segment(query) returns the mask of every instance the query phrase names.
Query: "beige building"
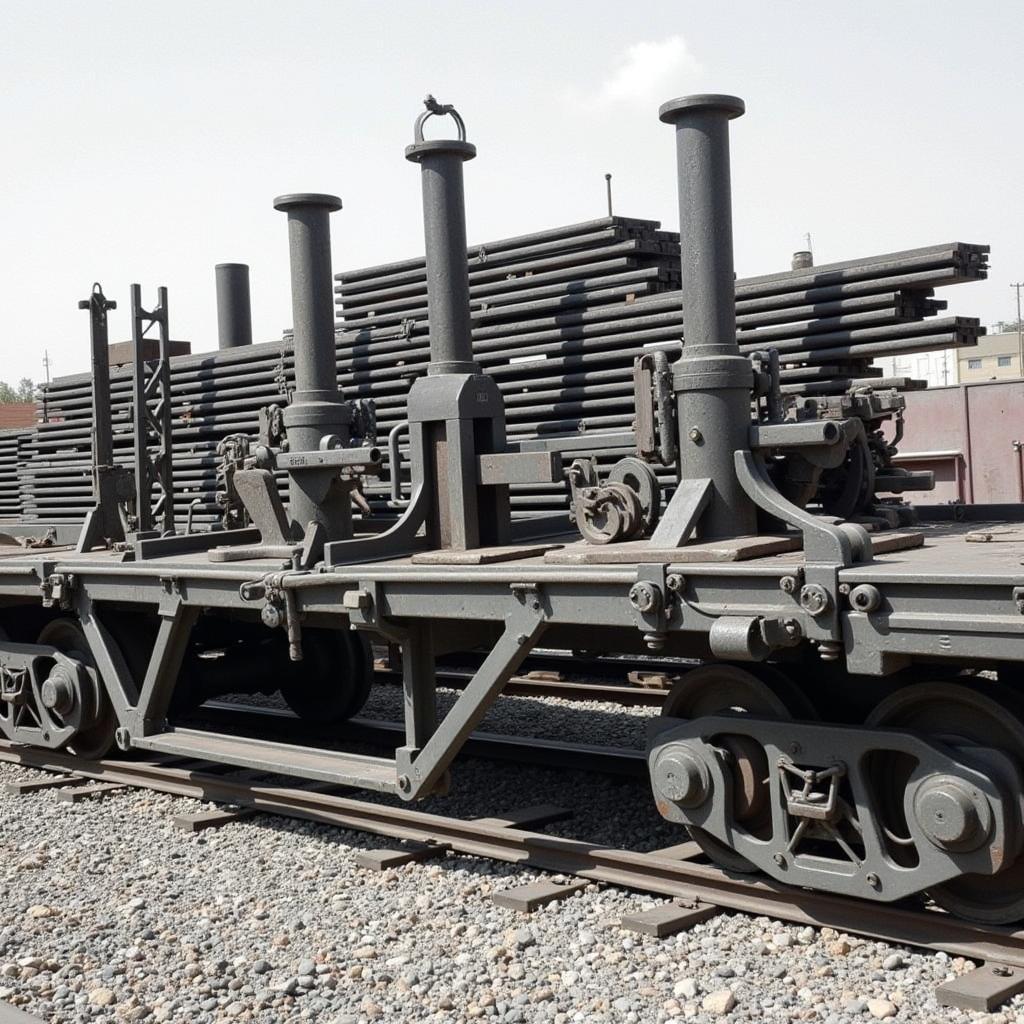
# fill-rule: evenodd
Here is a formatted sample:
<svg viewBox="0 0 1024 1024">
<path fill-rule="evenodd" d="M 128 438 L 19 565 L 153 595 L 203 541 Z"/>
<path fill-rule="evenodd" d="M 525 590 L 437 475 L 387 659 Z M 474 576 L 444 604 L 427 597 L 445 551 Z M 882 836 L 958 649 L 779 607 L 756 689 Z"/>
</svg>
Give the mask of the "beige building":
<svg viewBox="0 0 1024 1024">
<path fill-rule="evenodd" d="M 1013 332 L 990 334 L 979 339 L 977 346 L 960 349 L 956 351 L 958 378 L 960 383 L 1014 378 L 1022 376 L 1020 359 L 1020 341 L 1017 331 Z"/>
</svg>

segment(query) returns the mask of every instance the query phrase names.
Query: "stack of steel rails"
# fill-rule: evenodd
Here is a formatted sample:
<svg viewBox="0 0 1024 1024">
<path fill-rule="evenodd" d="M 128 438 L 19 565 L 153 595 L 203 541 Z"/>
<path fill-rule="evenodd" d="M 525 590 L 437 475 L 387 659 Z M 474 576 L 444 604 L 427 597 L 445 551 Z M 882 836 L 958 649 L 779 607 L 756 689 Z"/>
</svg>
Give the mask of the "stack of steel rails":
<svg viewBox="0 0 1024 1024">
<path fill-rule="evenodd" d="M 630 430 L 634 411 L 632 373 L 635 356 L 654 347 L 675 353 L 684 328 L 678 293 L 678 235 L 660 230 L 656 221 L 607 218 L 472 247 L 470 253 L 474 356 L 504 394 L 509 436 L 518 440 L 584 433 L 593 437 L 600 465 L 608 465 L 625 452 L 603 448 L 599 433 Z M 970 345 L 980 332 L 976 320 L 937 316 L 946 305 L 932 297 L 934 288 L 985 277 L 985 247 L 954 243 L 737 281 L 736 304 L 742 349 L 748 353 L 771 346 L 782 353 L 784 390 L 792 394 L 829 394 L 858 385 L 913 387 L 911 379 L 882 379 L 868 364 L 876 356 Z M 175 506 L 177 521 L 201 527 L 217 521 L 217 444 L 230 433 L 257 434 L 259 408 L 285 399 L 293 377 L 290 337 L 280 341 L 172 359 Z M 348 397 L 375 401 L 380 440 L 406 419 L 406 397 L 411 380 L 426 371 L 429 340 L 423 260 L 419 259 L 336 275 L 341 320 L 336 338 L 338 384 Z M 80 521 L 91 506 L 91 380 L 84 374 L 51 381 L 43 394 L 49 421 L 22 438 L 17 482 L 23 519 L 41 521 Z M 111 372 L 112 414 L 116 460 L 129 464 L 133 445 L 130 366 Z M 565 488 L 550 484 L 513 486 L 512 505 L 518 513 L 566 508 Z M 371 505 L 383 509 L 391 496 L 386 478 L 367 487 Z"/>
<path fill-rule="evenodd" d="M 19 485 L 19 444 L 28 432 L 23 429 L 0 431 L 0 519 L 11 519 L 19 517 L 22 512 Z"/>
<path fill-rule="evenodd" d="M 607 298 L 636 296 L 680 288 L 678 235 L 659 230 L 660 222 L 630 218 L 610 217 L 475 245 L 468 253 L 471 306 L 477 311 L 554 299 L 597 294 Z M 375 325 L 426 319 L 427 312 L 425 263 L 422 258 L 336 274 L 340 315 L 346 326 L 372 320 Z"/>
<path fill-rule="evenodd" d="M 783 392 L 794 397 L 837 394 L 859 387 L 913 389 L 925 384 L 905 377 L 886 378 L 870 362 L 879 356 L 971 346 L 984 331 L 975 318 L 937 317 L 947 303 L 933 298 L 934 288 L 985 278 L 987 246 L 952 243 L 741 280 L 736 282 L 736 311 L 742 351 L 749 355 L 772 347 L 780 353 Z M 509 436 L 517 440 L 584 433 L 592 435 L 599 464 L 607 467 L 625 452 L 602 448 L 600 433 L 629 431 L 634 413 L 633 360 L 644 351 L 661 348 L 673 358 L 685 330 L 678 294 L 626 294 L 594 284 L 556 294 L 531 294 L 529 280 L 519 276 L 519 290 L 508 289 L 502 297 L 481 291 L 473 274 L 480 265 L 480 251 L 491 261 L 492 244 L 469 249 L 474 358 L 495 379 L 504 395 Z M 410 261 L 338 274 L 336 291 L 357 394 L 375 397 L 379 423 L 384 430 L 403 420 L 407 382 L 425 371 L 429 355 L 429 329 L 422 261 Z M 513 508 L 551 510 L 564 507 L 564 491 L 558 484 L 512 486 Z M 499 268 L 508 278 L 518 273 L 511 256 Z M 664 486 L 675 485 L 670 470 L 658 470 Z M 403 289 L 401 310 L 388 287 Z M 550 248 L 548 258 L 571 258 Z M 514 254 L 513 239 L 498 243 Z M 676 245 L 679 235 L 659 231 Z"/>
</svg>

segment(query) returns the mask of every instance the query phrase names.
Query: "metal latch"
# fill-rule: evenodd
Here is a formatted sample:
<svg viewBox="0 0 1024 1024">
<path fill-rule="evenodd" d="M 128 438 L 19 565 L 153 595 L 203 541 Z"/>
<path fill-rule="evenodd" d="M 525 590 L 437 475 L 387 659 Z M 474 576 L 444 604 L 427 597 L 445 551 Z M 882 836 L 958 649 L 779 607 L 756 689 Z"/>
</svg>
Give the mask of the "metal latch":
<svg viewBox="0 0 1024 1024">
<path fill-rule="evenodd" d="M 49 575 L 41 582 L 40 587 L 43 607 L 50 608 L 57 606 L 63 610 L 70 610 L 74 576 L 70 574 L 53 573 Z"/>
</svg>

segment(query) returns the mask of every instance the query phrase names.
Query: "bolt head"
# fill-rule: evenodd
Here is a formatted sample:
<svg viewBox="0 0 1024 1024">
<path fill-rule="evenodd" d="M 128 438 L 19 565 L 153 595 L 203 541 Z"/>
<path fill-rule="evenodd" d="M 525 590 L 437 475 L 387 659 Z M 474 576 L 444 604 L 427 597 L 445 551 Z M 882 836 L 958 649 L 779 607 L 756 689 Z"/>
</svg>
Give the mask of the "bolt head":
<svg viewBox="0 0 1024 1024">
<path fill-rule="evenodd" d="M 702 432 L 696 427 L 692 427 L 688 432 L 688 436 L 691 441 L 696 444 L 700 444 L 703 440 Z"/>
<path fill-rule="evenodd" d="M 660 591 L 650 582 L 638 582 L 631 587 L 629 594 L 630 604 L 640 613 L 649 613 L 657 610 L 660 606 Z"/>
<path fill-rule="evenodd" d="M 829 594 L 821 584 L 807 584 L 801 588 L 799 601 L 804 610 L 812 615 L 817 616 L 827 612 L 831 605 L 831 599 Z"/>
</svg>

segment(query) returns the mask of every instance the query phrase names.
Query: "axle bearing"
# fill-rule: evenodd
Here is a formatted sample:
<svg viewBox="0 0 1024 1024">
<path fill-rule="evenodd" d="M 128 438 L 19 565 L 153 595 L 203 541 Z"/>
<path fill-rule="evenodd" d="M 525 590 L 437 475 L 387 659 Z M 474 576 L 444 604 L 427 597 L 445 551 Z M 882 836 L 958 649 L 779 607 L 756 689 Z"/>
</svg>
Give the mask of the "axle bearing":
<svg viewBox="0 0 1024 1024">
<path fill-rule="evenodd" d="M 688 748 L 687 744 L 680 743 L 669 746 L 657 759 L 652 770 L 652 780 L 655 790 L 668 800 L 682 807 L 693 808 L 705 802 L 710 790 L 710 781 L 707 768 L 700 755 Z"/>
<path fill-rule="evenodd" d="M 930 842 L 940 849 L 961 852 L 977 849 L 986 839 L 991 826 L 991 814 L 984 798 L 962 780 L 952 775 L 936 775 L 924 781 L 914 796 L 913 805 L 915 819 Z"/>
<path fill-rule="evenodd" d="M 77 703 L 76 696 L 77 687 L 75 681 L 64 666 L 56 664 L 40 687 L 40 698 L 44 707 L 62 717 L 66 717 L 72 713 Z"/>
</svg>

